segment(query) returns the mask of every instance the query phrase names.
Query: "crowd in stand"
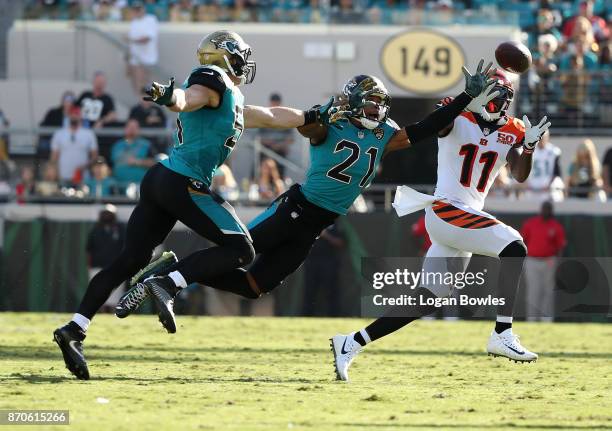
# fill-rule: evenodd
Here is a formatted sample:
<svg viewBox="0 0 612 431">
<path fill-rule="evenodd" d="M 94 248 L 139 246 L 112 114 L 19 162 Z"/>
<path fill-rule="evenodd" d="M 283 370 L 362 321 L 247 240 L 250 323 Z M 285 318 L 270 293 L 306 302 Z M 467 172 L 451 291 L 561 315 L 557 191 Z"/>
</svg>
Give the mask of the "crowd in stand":
<svg viewBox="0 0 612 431">
<path fill-rule="evenodd" d="M 577 9 L 571 17 L 564 17 L 555 6 L 555 2 L 543 2 L 536 15 L 536 22 L 526 28 L 529 37 L 528 44 L 534 55 L 534 66 L 526 76 L 522 90 L 521 109 L 532 113 L 536 116 L 547 115 L 551 118 L 563 118 L 562 124 L 583 128 L 595 126 L 606 127 L 612 125 L 612 66 L 610 62 L 611 30 L 610 20 L 606 18 L 612 11 L 605 8 L 605 3 L 592 0 L 578 2 Z"/>
</svg>

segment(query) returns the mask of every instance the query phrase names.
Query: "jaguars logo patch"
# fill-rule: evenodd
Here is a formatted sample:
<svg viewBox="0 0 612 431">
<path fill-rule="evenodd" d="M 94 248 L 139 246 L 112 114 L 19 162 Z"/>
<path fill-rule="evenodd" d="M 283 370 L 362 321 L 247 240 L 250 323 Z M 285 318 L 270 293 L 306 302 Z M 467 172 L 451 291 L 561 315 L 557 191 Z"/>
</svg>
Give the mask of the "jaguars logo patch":
<svg viewBox="0 0 612 431">
<path fill-rule="evenodd" d="M 374 136 L 379 140 L 383 139 L 384 136 L 384 132 L 383 128 L 378 127 L 377 129 L 376 127 L 373 131 Z"/>
</svg>

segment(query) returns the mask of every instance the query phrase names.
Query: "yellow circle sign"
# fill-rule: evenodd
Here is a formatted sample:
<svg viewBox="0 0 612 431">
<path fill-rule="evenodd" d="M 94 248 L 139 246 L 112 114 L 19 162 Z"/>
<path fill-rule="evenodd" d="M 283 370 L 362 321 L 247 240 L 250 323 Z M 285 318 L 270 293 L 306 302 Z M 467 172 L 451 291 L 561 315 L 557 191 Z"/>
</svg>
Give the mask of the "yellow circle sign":
<svg viewBox="0 0 612 431">
<path fill-rule="evenodd" d="M 441 92 L 452 87 L 463 77 L 462 68 L 465 62 L 465 55 L 460 45 L 453 39 L 443 34 L 430 30 L 419 29 L 397 35 L 387 41 L 382 50 L 381 59 L 382 67 L 385 73 L 394 84 L 406 90 L 419 94 L 425 94 Z"/>
</svg>

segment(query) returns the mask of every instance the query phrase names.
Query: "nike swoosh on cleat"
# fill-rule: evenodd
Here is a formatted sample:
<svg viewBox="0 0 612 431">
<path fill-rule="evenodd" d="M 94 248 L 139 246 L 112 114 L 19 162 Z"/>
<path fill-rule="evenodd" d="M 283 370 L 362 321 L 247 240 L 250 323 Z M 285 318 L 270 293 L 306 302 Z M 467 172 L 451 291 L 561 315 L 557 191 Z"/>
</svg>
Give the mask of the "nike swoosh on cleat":
<svg viewBox="0 0 612 431">
<path fill-rule="evenodd" d="M 526 354 L 525 353 L 525 351 L 519 351 L 506 344 L 504 344 L 507 348 L 520 355 Z"/>
<path fill-rule="evenodd" d="M 79 351 L 78 351 L 74 345 L 77 342 L 74 340 L 72 340 L 68 343 L 70 347 L 80 358 L 81 356 L 81 355 Z"/>
<path fill-rule="evenodd" d="M 348 337 L 346 338 L 345 339 L 343 345 L 341 349 L 341 354 L 347 354 L 348 352 L 345 348 Z"/>
</svg>

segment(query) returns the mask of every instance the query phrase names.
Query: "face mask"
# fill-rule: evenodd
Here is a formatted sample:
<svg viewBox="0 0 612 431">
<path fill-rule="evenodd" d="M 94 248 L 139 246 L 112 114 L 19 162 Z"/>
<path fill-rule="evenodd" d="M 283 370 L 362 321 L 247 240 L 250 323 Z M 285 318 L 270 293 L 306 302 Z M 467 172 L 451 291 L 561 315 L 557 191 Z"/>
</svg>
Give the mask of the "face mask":
<svg viewBox="0 0 612 431">
<path fill-rule="evenodd" d="M 70 125 L 74 127 L 78 126 L 80 122 L 80 120 L 76 119 L 70 119 Z"/>
</svg>

